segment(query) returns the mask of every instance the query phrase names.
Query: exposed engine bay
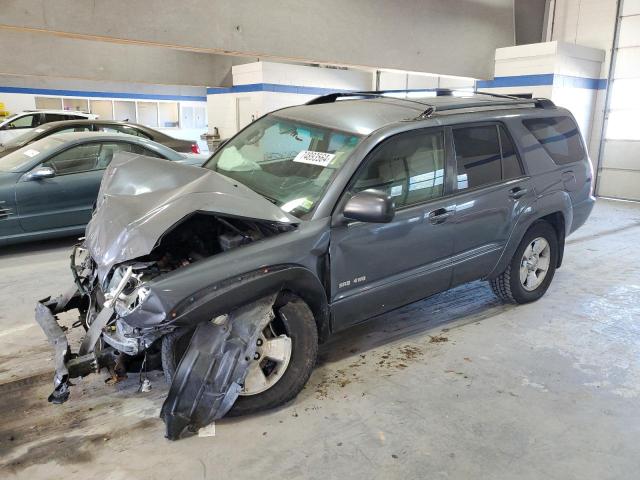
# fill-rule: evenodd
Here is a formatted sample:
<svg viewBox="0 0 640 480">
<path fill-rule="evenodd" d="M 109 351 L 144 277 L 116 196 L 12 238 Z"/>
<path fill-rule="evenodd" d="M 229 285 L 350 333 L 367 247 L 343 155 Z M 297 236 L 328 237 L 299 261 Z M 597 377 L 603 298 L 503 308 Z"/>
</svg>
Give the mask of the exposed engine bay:
<svg viewBox="0 0 640 480">
<path fill-rule="evenodd" d="M 70 379 L 105 369 L 109 371 L 112 383 L 126 377 L 127 371 L 140 370 L 141 380 L 143 369 L 161 368 L 160 356 L 168 353 L 162 347 L 163 337 L 179 329 L 168 319 L 151 329 L 139 329 L 127 323 L 127 317 L 138 309 L 146 300 L 150 291 L 148 282 L 212 256 L 291 230 L 296 227 L 265 221 L 244 219 L 197 212 L 179 222 L 161 238 L 150 253 L 139 258 L 116 265 L 101 283 L 95 263 L 85 245 L 76 245 L 71 256 L 71 268 L 76 286 L 68 293 L 54 299 L 48 298 L 38 303 L 35 316 L 56 351 L 56 373 L 53 392 L 49 398 L 51 403 L 63 403 L 70 397 Z M 185 400 L 181 400 L 173 387 L 170 394 L 172 405 L 164 407 L 162 416 L 167 424 L 167 438 L 177 439 L 187 427 L 192 430 L 223 416 L 231 407 L 241 389 L 248 362 L 242 359 L 253 358 L 255 351 L 247 351 L 238 356 L 239 365 L 233 369 L 234 374 L 225 376 L 227 383 L 216 383 L 218 408 L 202 404 L 208 412 L 193 420 L 178 408 Z M 221 352 L 229 349 L 222 347 L 223 340 L 212 341 L 218 335 L 225 339 L 233 332 L 242 332 L 249 337 L 241 342 L 247 350 L 256 349 L 256 339 L 264 326 L 262 321 L 254 325 L 257 318 L 273 316 L 272 308 L 275 300 L 275 296 L 256 304 L 251 304 L 213 319 L 214 326 L 193 325 L 190 331 L 196 331 L 191 342 L 198 343 L 198 332 L 209 339 L 207 345 L 217 345 Z M 63 330 L 57 323 L 56 314 L 73 309 L 78 309 L 79 319 L 72 327 L 84 328 L 86 334 L 77 353 L 72 353 Z M 223 329 L 230 317 L 247 323 Z M 248 307 L 253 313 L 245 319 L 241 312 Z M 211 351 L 212 361 L 223 353 Z M 196 382 L 203 380 L 201 372 L 194 377 Z M 191 394 L 190 401 L 197 403 L 201 400 Z M 191 368 L 186 368 L 184 376 L 192 375 Z M 193 406 L 185 405 L 186 411 L 193 410 Z M 200 365 L 207 372 L 210 366 Z M 262 312 L 256 318 L 256 308 Z M 172 377 L 165 371 L 166 378 Z"/>
<path fill-rule="evenodd" d="M 103 291 L 105 299 L 113 299 L 116 313 L 121 317 L 128 315 L 145 299 L 148 292 L 144 287 L 145 283 L 159 276 L 189 265 L 201 260 L 292 229 L 293 227 L 258 221 L 196 213 L 181 222 L 160 239 L 159 243 L 150 254 L 116 266 L 111 274 L 95 293 L 98 305 L 102 304 L 100 296 Z M 87 283 L 95 288 L 95 278 L 83 279 L 79 277 L 80 284 Z M 91 294 L 94 290 L 88 286 L 84 293 Z M 81 264 L 80 271 L 87 267 Z"/>
</svg>

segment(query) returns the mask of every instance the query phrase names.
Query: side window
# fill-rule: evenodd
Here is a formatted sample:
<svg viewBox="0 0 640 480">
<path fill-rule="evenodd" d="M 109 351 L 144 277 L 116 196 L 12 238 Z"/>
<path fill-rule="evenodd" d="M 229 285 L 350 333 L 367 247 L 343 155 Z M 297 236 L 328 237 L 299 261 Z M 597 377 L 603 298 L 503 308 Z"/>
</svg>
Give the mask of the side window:
<svg viewBox="0 0 640 480">
<path fill-rule="evenodd" d="M 133 153 L 150 157 L 159 158 L 165 159 L 166 158 L 157 153 L 151 150 L 141 146 L 132 144 L 131 146 L 132 150 L 131 149 L 132 153 Z"/>
<path fill-rule="evenodd" d="M 41 165 L 53 168 L 57 175 L 63 175 L 88 171 L 96 169 L 101 144 L 94 143 L 76 146 L 62 152 L 46 161 Z"/>
<path fill-rule="evenodd" d="M 61 120 L 84 120 L 88 119 L 84 116 L 74 115 L 64 115 L 64 118 Z"/>
<path fill-rule="evenodd" d="M 514 146 L 510 139 L 503 126 L 498 127 L 500 134 L 500 143 L 502 155 L 502 179 L 506 180 L 519 177 L 524 174 L 521 164 L 519 160 Z"/>
<path fill-rule="evenodd" d="M 364 170 L 359 172 L 350 190 L 354 194 L 367 189 L 376 189 L 384 191 L 394 198 L 397 208 L 423 202 L 443 195 L 444 181 L 444 140 L 442 131 L 422 131 L 399 134 L 386 141 L 372 153 L 366 161 Z"/>
<path fill-rule="evenodd" d="M 455 147 L 457 170 L 457 189 L 460 190 L 478 187 L 498 182 L 502 180 L 501 165 L 501 154 L 496 125 L 485 125 L 480 126 L 457 128 L 453 130 L 453 135 Z"/>
<path fill-rule="evenodd" d="M 67 115 L 61 114 L 45 113 L 47 114 L 44 114 L 45 118 L 44 123 L 68 120 Z"/>
<path fill-rule="evenodd" d="M 461 190 L 479 187 L 518 177 L 524 173 L 513 144 L 503 127 L 499 125 L 482 125 L 477 126 L 457 128 L 453 130 L 456 157 L 457 173 L 457 189 Z"/>
<path fill-rule="evenodd" d="M 570 163 L 580 161 L 585 157 L 585 154 L 577 125 L 568 117 L 550 117 L 546 118 L 539 118 L 524 120 L 523 123 L 527 129 L 531 132 L 555 163 L 561 165 Z"/>
<path fill-rule="evenodd" d="M 8 124 L 8 129 L 16 129 L 31 128 L 35 127 L 39 125 L 39 114 L 31 114 L 29 115 L 25 115 L 18 118 L 14 120 Z"/>
<path fill-rule="evenodd" d="M 111 162 L 115 154 L 119 152 L 132 152 L 136 146 L 125 142 L 113 142 L 102 144 L 97 164 L 97 169 L 105 169 Z"/>
</svg>

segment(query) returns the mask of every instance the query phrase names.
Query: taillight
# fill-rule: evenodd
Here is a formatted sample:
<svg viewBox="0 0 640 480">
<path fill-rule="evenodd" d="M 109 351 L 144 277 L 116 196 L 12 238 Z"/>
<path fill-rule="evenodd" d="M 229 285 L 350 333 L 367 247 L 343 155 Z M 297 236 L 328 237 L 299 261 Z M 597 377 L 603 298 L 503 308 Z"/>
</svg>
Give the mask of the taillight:
<svg viewBox="0 0 640 480">
<path fill-rule="evenodd" d="M 199 144 L 195 143 L 191 145 L 191 149 L 192 153 L 196 154 L 200 154 L 200 150 L 198 145 Z"/>
</svg>

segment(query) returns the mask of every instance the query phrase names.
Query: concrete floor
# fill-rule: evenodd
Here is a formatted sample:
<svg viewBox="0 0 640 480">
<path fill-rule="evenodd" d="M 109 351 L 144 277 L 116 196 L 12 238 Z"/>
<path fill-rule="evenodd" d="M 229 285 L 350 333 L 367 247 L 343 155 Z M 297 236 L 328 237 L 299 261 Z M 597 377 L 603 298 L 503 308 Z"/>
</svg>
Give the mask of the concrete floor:
<svg viewBox="0 0 640 480">
<path fill-rule="evenodd" d="M 0 259 L 0 387 L 0 478 L 130 479 L 194 478 L 293 478 L 326 479 L 371 478 L 612 479 L 637 478 L 640 465 L 640 287 L 640 205 L 600 200 L 587 225 L 569 238 L 564 262 L 546 296 L 535 304 L 517 307 L 498 304 L 485 283 L 474 283 L 412 305 L 341 334 L 322 349 L 320 362 L 305 390 L 289 405 L 260 415 L 217 422 L 215 436 L 191 438 L 172 443 L 163 438 L 163 422 L 157 418 L 167 388 L 156 374 L 151 393 L 136 393 L 137 379 L 132 377 L 115 387 L 106 385 L 102 374 L 77 381 L 69 402 L 59 407 L 45 402 L 51 387 L 51 355 L 44 337 L 32 319 L 35 299 L 62 291 L 71 281 L 67 265 L 70 240 L 2 248 Z"/>
</svg>

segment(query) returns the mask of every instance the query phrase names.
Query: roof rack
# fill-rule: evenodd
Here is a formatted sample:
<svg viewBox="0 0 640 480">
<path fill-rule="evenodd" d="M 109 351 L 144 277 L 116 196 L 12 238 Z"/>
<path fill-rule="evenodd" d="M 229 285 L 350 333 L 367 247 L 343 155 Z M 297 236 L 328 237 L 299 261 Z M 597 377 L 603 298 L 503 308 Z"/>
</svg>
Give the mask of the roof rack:
<svg viewBox="0 0 640 480">
<path fill-rule="evenodd" d="M 503 106 L 514 106 L 532 104 L 536 108 L 550 109 L 556 107 L 554 103 L 550 100 L 545 98 L 523 98 L 523 95 L 509 95 L 478 91 L 472 93 L 475 95 L 482 95 L 502 99 L 502 101 L 488 102 L 472 102 L 438 106 L 414 99 L 398 98 L 396 99 L 421 105 L 427 107 L 421 114 L 416 117 L 416 120 L 428 118 L 436 112 L 456 110 L 472 108 Z M 335 102 L 340 98 L 375 97 L 385 97 L 392 93 L 415 92 L 415 90 L 382 90 L 374 91 L 337 92 L 317 97 L 307 102 L 306 105 L 313 105 L 331 103 Z M 448 89 L 435 89 L 433 90 L 425 90 L 425 92 L 435 92 L 436 96 L 448 96 L 453 95 L 454 90 Z"/>
</svg>

